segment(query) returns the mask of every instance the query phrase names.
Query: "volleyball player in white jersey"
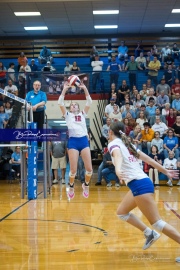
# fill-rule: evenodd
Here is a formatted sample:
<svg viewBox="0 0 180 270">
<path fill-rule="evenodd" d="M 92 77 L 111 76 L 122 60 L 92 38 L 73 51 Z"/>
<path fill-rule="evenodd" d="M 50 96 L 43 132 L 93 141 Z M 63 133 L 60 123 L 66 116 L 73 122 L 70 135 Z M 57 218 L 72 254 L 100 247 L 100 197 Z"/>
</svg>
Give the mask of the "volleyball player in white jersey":
<svg viewBox="0 0 180 270">
<path fill-rule="evenodd" d="M 112 156 L 112 160 L 115 167 L 116 173 L 119 178 L 121 183 L 124 181 L 130 190 L 125 196 L 119 206 L 117 210 L 117 215 L 121 220 L 126 221 L 130 224 L 134 226 L 143 232 L 146 239 L 143 249 L 149 248 L 161 235 L 154 230 L 162 232 L 169 237 L 174 240 L 178 243 L 180 243 L 180 233 L 174 228 L 163 220 L 162 220 L 160 216 L 155 202 L 153 197 L 154 189 L 153 183 L 147 175 L 143 171 L 140 167 L 138 162 L 138 158 L 149 164 L 170 178 L 177 178 L 178 174 L 178 171 L 171 170 L 167 170 L 158 163 L 145 154 L 140 151 L 135 149 L 126 136 L 123 132 L 125 128 L 121 122 L 115 122 L 110 125 L 109 134 L 109 138 L 110 142 L 108 146 L 109 151 Z M 133 213 L 129 212 L 136 207 L 138 207 L 148 220 L 152 226 L 153 230 L 148 227 L 137 217 Z M 180 263 L 180 258 L 176 258 L 179 260 Z"/>
<path fill-rule="evenodd" d="M 74 190 L 74 181 L 76 174 L 79 155 L 80 152 L 83 160 L 86 171 L 85 176 L 85 182 L 82 186 L 83 190 L 83 196 L 88 199 L 89 193 L 89 184 L 92 174 L 92 166 L 90 150 L 89 146 L 87 129 L 86 124 L 85 118 L 89 110 L 92 100 L 86 87 L 84 84 L 81 84 L 80 88 L 84 90 L 86 98 L 86 102 L 84 110 L 80 112 L 79 104 L 76 102 L 72 102 L 70 106 L 70 111 L 68 112 L 64 104 L 64 98 L 66 91 L 71 87 L 65 82 L 63 90 L 59 98 L 58 103 L 67 123 L 68 131 L 69 135 L 68 146 L 67 145 L 70 164 L 70 175 L 69 173 L 70 181 L 70 186 L 68 194 L 69 198 L 73 199 L 75 195 Z"/>
</svg>

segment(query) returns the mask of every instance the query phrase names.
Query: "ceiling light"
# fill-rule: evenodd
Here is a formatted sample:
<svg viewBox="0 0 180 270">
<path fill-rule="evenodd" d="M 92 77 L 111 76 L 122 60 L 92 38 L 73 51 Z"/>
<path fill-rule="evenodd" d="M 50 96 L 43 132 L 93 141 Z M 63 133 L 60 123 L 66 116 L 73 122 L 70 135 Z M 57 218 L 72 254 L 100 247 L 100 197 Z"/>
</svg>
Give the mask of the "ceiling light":
<svg viewBox="0 0 180 270">
<path fill-rule="evenodd" d="M 17 16 L 39 16 L 42 14 L 39 12 L 15 12 L 13 13 Z"/>
<path fill-rule="evenodd" d="M 45 26 L 41 27 L 24 27 L 24 29 L 28 31 L 31 30 L 47 30 L 49 29 Z"/>
<path fill-rule="evenodd" d="M 173 8 L 172 13 L 180 13 L 180 9 L 174 9 Z"/>
<path fill-rule="evenodd" d="M 99 10 L 97 11 L 93 11 L 93 14 L 96 15 L 112 14 L 119 14 L 119 10 Z"/>
<path fill-rule="evenodd" d="M 180 27 L 180 24 L 165 24 L 165 27 Z"/>
<path fill-rule="evenodd" d="M 116 25 L 95 25 L 94 28 L 97 29 L 111 29 L 118 28 L 118 26 Z"/>
<path fill-rule="evenodd" d="M 56 123 L 66 123 L 66 121 L 60 120 L 56 120 L 52 122 Z"/>
</svg>

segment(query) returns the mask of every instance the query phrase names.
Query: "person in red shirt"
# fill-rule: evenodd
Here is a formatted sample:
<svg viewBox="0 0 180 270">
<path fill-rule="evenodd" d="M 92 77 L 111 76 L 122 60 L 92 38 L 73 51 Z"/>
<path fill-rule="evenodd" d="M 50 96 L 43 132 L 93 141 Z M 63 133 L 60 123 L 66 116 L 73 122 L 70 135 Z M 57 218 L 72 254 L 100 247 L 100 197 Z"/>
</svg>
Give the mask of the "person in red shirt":
<svg viewBox="0 0 180 270">
<path fill-rule="evenodd" d="M 167 124 L 168 128 L 172 128 L 172 127 L 176 120 L 176 111 L 172 108 L 170 108 L 169 110 L 169 114 L 170 115 L 166 116 Z"/>
<path fill-rule="evenodd" d="M 172 99 L 173 101 L 176 97 L 175 96 L 176 93 L 179 93 L 180 95 L 180 85 L 179 80 L 177 77 L 175 80 L 175 84 L 172 85 L 171 90 Z"/>
</svg>

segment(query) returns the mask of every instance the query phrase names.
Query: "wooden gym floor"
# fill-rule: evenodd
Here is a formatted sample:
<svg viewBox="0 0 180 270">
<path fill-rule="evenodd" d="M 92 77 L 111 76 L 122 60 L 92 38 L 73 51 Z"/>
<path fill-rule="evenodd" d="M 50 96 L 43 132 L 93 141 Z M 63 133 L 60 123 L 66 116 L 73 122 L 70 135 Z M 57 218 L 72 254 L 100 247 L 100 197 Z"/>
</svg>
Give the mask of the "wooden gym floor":
<svg viewBox="0 0 180 270">
<path fill-rule="evenodd" d="M 46 199 L 43 198 L 42 192 L 42 186 L 39 186 L 39 191 L 38 199 L 34 201 L 29 201 L 20 198 L 20 185 L 15 182 L 10 184 L 5 181 L 0 181 L 0 269 L 7 270 L 57 270 L 96 270 L 129 269 L 172 269 L 170 270 L 179 269 L 180 264 L 175 263 L 175 257 L 180 256 L 180 246 L 163 235 L 153 246 L 146 251 L 142 250 L 144 239 L 142 233 L 128 224 L 119 220 L 116 216 L 116 208 L 128 189 L 124 186 L 117 191 L 113 185 L 112 189 L 107 189 L 104 182 L 102 186 L 95 186 L 95 179 L 93 179 L 90 188 L 90 197 L 86 199 L 82 197 L 82 189 L 80 183 L 76 179 L 75 193 L 75 197 L 73 201 L 68 201 L 66 193 L 66 186 L 57 184 L 52 187 L 52 194 Z M 155 198 L 162 218 L 178 229 L 180 231 L 180 188 L 174 186 L 173 188 L 163 187 L 156 189 Z M 148 223 L 139 210 L 135 208 L 134 213 Z"/>
</svg>

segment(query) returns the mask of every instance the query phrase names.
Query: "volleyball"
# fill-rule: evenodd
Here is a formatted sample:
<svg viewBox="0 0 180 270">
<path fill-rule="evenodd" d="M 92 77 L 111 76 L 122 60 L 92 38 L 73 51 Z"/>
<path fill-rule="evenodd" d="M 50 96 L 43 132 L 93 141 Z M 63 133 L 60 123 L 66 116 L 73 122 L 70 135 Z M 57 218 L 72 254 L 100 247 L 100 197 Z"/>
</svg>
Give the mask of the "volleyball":
<svg viewBox="0 0 180 270">
<path fill-rule="evenodd" d="M 72 75 L 68 78 L 68 82 L 70 86 L 75 86 L 79 87 L 81 83 L 81 82 L 78 76 L 74 75 Z"/>
</svg>

